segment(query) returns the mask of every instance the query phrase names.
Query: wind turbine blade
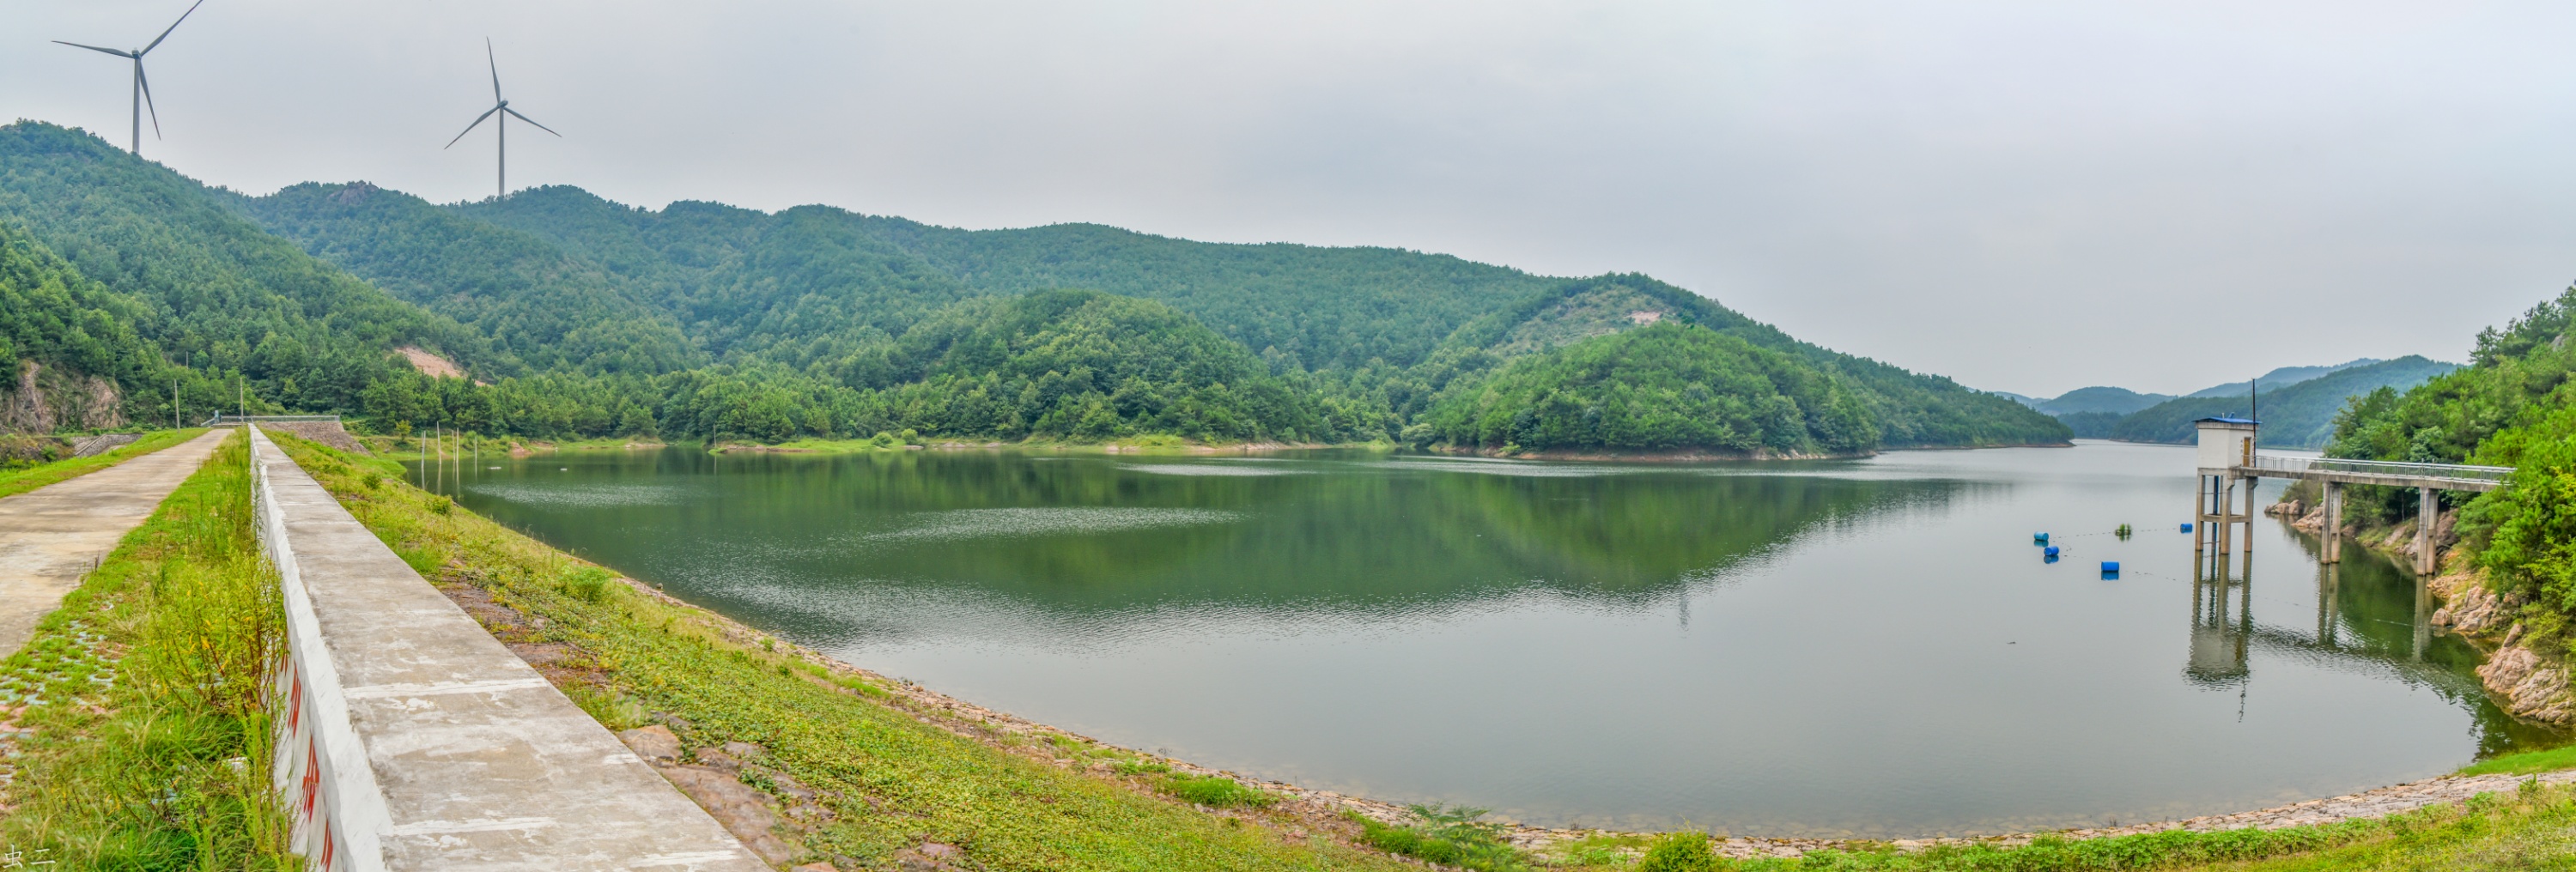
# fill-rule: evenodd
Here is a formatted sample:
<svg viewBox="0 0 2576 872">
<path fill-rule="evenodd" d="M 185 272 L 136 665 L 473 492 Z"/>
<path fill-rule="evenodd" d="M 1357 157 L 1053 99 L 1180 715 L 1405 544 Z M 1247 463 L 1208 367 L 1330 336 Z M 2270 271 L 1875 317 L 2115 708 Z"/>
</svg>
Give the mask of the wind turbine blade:
<svg viewBox="0 0 2576 872">
<path fill-rule="evenodd" d="M 58 40 L 53 40 L 58 44 L 82 48 L 109 54 L 123 58 L 130 58 L 135 57 L 132 53 L 125 51 Z"/>
<path fill-rule="evenodd" d="M 197 0 L 186 12 L 158 37 L 145 47 L 137 51 L 137 55 L 147 53 L 158 45 L 197 8 L 203 4 L 204 0 Z"/>
<path fill-rule="evenodd" d="M 502 111 L 501 107 L 496 106 L 476 118 L 464 131 L 461 131 L 459 135 L 443 148 L 452 147 L 457 141 L 461 141 L 462 136 L 474 129 L 484 120 L 490 117 L 497 112 Z"/>
<path fill-rule="evenodd" d="M 501 110 L 514 117 L 518 117 L 523 121 L 549 133 L 559 136 L 560 138 L 561 134 L 554 131 L 520 113 L 516 110 L 505 107 Z"/>
<path fill-rule="evenodd" d="M 157 120 L 157 109 L 154 105 L 148 83 L 148 78 L 145 74 L 139 55 L 135 60 L 135 70 L 137 83 L 140 88 L 145 106 L 150 115 L 155 130 L 156 140 L 161 138 L 161 132 Z"/>
<path fill-rule="evenodd" d="M 487 36 L 487 62 L 490 66 L 496 102 L 503 100 L 500 84 L 497 75 L 497 60 L 493 53 L 491 42 Z"/>
</svg>

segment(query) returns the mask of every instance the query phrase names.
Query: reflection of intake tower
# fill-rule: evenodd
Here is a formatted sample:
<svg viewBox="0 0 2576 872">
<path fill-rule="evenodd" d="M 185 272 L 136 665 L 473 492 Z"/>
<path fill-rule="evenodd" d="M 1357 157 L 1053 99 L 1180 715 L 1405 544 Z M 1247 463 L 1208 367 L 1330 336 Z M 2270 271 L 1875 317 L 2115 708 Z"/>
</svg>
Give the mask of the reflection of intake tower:
<svg viewBox="0 0 2576 872">
<path fill-rule="evenodd" d="M 2196 577 L 2193 585 L 2194 599 L 2189 659 L 2184 671 L 2187 679 L 2203 686 L 2228 686 L 2242 683 L 2249 675 L 2248 648 L 2254 626 L 2250 613 L 2250 581 L 2228 581 L 2225 575 L 2227 560 L 2223 555 L 2215 560 L 2217 572 L 2214 577 Z"/>
</svg>

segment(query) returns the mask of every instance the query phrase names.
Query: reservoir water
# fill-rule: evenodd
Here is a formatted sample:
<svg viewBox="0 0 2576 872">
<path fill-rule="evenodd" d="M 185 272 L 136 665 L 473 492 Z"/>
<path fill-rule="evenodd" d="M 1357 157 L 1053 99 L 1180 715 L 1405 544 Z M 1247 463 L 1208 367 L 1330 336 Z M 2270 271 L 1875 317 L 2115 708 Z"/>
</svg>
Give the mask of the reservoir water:
<svg viewBox="0 0 2576 872">
<path fill-rule="evenodd" d="M 2502 716 L 2477 686 L 2473 648 L 2424 626 L 2428 610 L 2410 573 L 2357 547 L 2330 573 L 2315 563 L 2315 541 L 2266 518 L 2228 584 L 2194 582 L 2190 449 L 2089 442 L 2074 448 L 1895 453 L 1854 461 L 1713 465 L 1546 463 L 1325 451 L 1238 457 L 919 451 L 833 456 L 668 450 L 563 454 L 440 465 L 437 486 L 474 510 L 776 635 L 961 698 L 1112 742 L 1262 777 L 1392 801 L 1461 803 L 1527 823 L 1638 828 L 1695 827 L 1748 835 L 1899 836 L 2017 831 L 2239 811 L 2437 775 L 2489 753 L 2562 741 Z M 2065 555 L 2051 564 L 2031 541 L 2046 530 Z"/>
</svg>

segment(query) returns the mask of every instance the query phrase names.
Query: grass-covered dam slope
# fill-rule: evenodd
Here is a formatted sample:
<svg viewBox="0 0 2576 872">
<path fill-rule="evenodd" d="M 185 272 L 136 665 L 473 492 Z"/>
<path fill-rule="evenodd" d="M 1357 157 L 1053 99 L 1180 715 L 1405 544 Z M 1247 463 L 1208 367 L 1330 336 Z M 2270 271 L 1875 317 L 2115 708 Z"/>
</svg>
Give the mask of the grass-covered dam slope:
<svg viewBox="0 0 2576 872">
<path fill-rule="evenodd" d="M 268 677 L 283 651 L 284 620 L 276 576 L 262 558 L 253 530 L 246 442 L 235 434 L 41 622 L 28 647 L 0 661 L 0 855 L 34 870 L 287 870 L 304 868 L 301 860 L 285 853 L 288 820 L 268 781 L 272 744 Z"/>
</svg>

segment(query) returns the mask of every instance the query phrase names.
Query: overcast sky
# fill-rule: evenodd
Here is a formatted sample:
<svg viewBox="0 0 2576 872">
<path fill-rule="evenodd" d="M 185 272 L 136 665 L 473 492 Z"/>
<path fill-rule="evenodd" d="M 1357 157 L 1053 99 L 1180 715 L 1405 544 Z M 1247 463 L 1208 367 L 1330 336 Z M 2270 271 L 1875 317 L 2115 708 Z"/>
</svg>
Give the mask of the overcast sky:
<svg viewBox="0 0 2576 872">
<path fill-rule="evenodd" d="M 1199 240 L 1401 246 L 1562 275 L 1642 270 L 1819 343 L 1992 389 L 2046 395 L 2094 383 L 2176 393 L 2286 365 L 2415 354 L 2462 361 L 2476 329 L 2501 322 L 2575 281 L 2576 4 L 2327 2 L 1961 2 L 1435 3 L 305 2 L 210 0 L 147 60 L 163 132 L 143 153 L 195 178 L 258 193 L 303 180 L 367 180 L 445 202 L 491 195 L 494 163 L 489 129 L 440 149 L 491 102 L 482 40 L 493 39 L 507 96 L 562 139 L 513 126 L 511 185 L 575 184 L 630 205 L 702 198 L 769 210 L 813 202 L 973 229 L 1090 221 Z M 128 139 L 126 62 L 45 40 L 138 47 L 187 8 L 182 0 L 0 1 L 0 117 L 38 118 Z"/>
</svg>

